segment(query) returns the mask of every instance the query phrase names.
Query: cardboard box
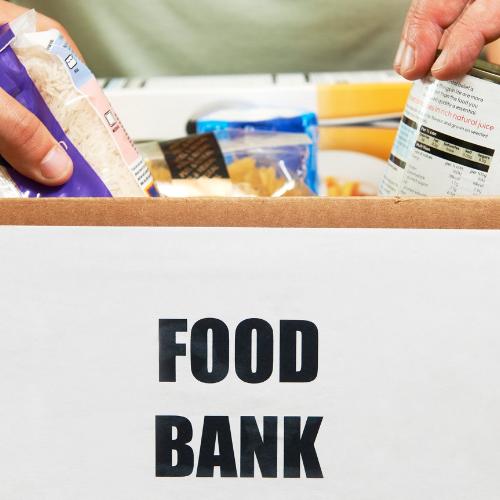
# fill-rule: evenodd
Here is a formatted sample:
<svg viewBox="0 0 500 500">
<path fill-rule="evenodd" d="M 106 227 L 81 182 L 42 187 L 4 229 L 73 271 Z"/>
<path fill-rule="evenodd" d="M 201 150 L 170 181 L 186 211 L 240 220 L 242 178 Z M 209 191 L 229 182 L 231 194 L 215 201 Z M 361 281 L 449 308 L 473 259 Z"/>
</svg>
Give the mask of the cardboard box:
<svg viewBox="0 0 500 500">
<path fill-rule="evenodd" d="M 392 71 L 358 71 L 360 72 L 295 74 L 188 77 L 158 77 L 147 80 L 119 78 L 100 82 L 132 137 L 136 140 L 161 140 L 180 137 L 186 134 L 186 126 L 191 117 L 203 110 L 217 105 L 247 103 L 263 107 L 274 106 L 308 110 L 317 113 L 320 123 L 320 148 L 357 151 L 387 160 L 393 144 L 398 124 L 394 123 L 391 128 L 379 128 L 371 123 L 354 126 L 331 125 L 332 120 L 353 119 L 357 122 L 371 122 L 374 117 L 402 114 L 412 85 Z"/>
<path fill-rule="evenodd" d="M 0 200 L 0 225 L 91 226 L 211 227 L 356 228 L 410 228 L 433 229 L 500 229 L 500 198 L 376 198 L 356 198 L 216 199 L 108 199 L 104 200 L 74 199 Z"/>
<path fill-rule="evenodd" d="M 499 497 L 500 342 L 496 304 L 500 289 L 500 198 L 392 199 L 368 198 L 208 199 L 0 199 L 0 261 L 4 265 L 0 293 L 0 499 L 16 500 L 63 499 L 86 500 L 241 499 L 302 500 L 306 498 L 353 500 L 448 498 L 495 500 Z"/>
<path fill-rule="evenodd" d="M 9 500 L 72 499 L 76 500 L 261 499 L 421 500 L 431 498 L 499 499 L 500 340 L 497 314 L 500 282 L 500 199 L 368 199 L 0 200 L 0 261 L 3 265 L 0 292 L 0 498 Z M 492 231 L 417 230 L 393 228 L 496 229 Z"/>
<path fill-rule="evenodd" d="M 257 106 L 290 107 L 316 112 L 320 120 L 385 115 L 402 112 L 412 85 L 393 71 L 360 71 L 358 72 L 297 74 L 183 77 L 158 77 L 143 81 L 120 79 L 101 82 L 106 93 L 132 136 L 137 140 L 145 140 L 175 138 L 185 134 L 187 123 L 192 116 L 207 108 L 228 103 L 250 103 Z"/>
</svg>

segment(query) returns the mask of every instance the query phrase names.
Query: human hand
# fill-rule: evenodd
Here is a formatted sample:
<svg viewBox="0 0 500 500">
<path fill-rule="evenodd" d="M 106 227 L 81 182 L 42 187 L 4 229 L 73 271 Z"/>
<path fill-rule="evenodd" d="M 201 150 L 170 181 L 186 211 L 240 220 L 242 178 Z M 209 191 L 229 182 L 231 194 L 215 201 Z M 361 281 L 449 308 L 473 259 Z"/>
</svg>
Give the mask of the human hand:
<svg viewBox="0 0 500 500">
<path fill-rule="evenodd" d="M 415 80 L 423 77 L 430 73 L 440 80 L 459 78 L 470 71 L 485 45 L 500 38 L 500 1 L 493 0 L 413 0 L 405 25 L 401 42 L 394 65 L 395 70 L 407 79 Z M 441 55 L 435 60 L 438 48 L 442 50 Z"/>
<path fill-rule="evenodd" d="M 495 42 L 491 44 L 486 48 L 486 52 L 488 60 L 493 63 L 499 65 L 500 65 L 500 39 Z"/>
<path fill-rule="evenodd" d="M 54 138 L 37 117 L 20 104 L 0 87 L 0 154 L 16 170 L 27 177 L 47 186 L 58 186 L 68 181 L 73 171 L 72 161 L 63 148 Z M 7 23 L 27 11 L 25 9 L 2 0 L 0 0 L 0 25 Z M 57 29 L 65 36 L 78 55 L 78 49 L 65 30 L 58 22 L 38 14 L 36 27 L 40 30 Z"/>
</svg>

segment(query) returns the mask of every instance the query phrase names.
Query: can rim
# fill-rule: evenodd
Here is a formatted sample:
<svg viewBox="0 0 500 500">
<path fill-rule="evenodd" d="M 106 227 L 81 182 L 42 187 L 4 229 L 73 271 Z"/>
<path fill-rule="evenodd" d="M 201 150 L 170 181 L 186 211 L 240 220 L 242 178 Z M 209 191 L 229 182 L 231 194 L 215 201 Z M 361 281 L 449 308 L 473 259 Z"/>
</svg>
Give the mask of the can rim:
<svg viewBox="0 0 500 500">
<path fill-rule="evenodd" d="M 481 59 L 475 62 L 473 69 L 468 73 L 472 76 L 491 81 L 495 83 L 500 84 L 500 66 Z"/>
</svg>

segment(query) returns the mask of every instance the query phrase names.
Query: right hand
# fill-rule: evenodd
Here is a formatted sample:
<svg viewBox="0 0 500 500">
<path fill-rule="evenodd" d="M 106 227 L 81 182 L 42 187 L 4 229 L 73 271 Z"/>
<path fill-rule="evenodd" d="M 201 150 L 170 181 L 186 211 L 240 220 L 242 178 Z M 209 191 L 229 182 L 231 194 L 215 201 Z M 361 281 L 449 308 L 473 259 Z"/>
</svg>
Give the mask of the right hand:
<svg viewBox="0 0 500 500">
<path fill-rule="evenodd" d="M 413 0 L 406 22 L 394 67 L 401 75 L 411 80 L 422 78 L 430 72 L 438 79 L 445 80 L 459 78 L 469 72 L 486 44 L 496 41 L 500 36 L 500 0 Z M 437 49 L 442 49 L 441 55 L 435 61 Z"/>
<path fill-rule="evenodd" d="M 14 169 L 29 178 L 47 186 L 58 186 L 68 181 L 73 172 L 73 162 L 62 147 L 54 138 L 38 118 L 0 88 L 0 156 L 4 157 Z M 27 11 L 25 9 L 2 0 L 0 0 L 0 25 L 7 23 Z M 62 26 L 55 21 L 42 15 L 38 15 L 37 29 L 41 30 L 56 29 L 63 34 L 77 54 L 81 55 Z"/>
</svg>

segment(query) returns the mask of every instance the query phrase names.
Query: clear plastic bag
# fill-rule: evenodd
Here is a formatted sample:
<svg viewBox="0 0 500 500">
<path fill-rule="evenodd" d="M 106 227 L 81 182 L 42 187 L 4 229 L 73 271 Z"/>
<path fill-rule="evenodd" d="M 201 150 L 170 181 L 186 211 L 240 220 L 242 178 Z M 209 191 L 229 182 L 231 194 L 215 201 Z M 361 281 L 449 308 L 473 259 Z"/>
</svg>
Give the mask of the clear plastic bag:
<svg viewBox="0 0 500 500">
<path fill-rule="evenodd" d="M 237 197 L 255 197 L 310 196 L 315 195 L 306 184 L 307 168 L 311 142 L 307 135 L 258 131 L 226 130 L 208 134 L 195 135 L 170 141 L 138 144 L 138 147 L 154 177 L 160 194 L 169 197 L 210 196 Z"/>
<path fill-rule="evenodd" d="M 56 30 L 36 32 L 36 12 L 31 11 L 11 23 L 0 27 L 0 87 L 36 116 L 63 147 L 72 160 L 74 169 L 72 178 L 64 185 L 59 187 L 44 187 L 14 171 L 5 161 L 0 161 L 5 166 L 0 168 L 0 197 L 136 197 L 157 195 L 150 173 L 90 70 L 78 59 L 60 33 Z"/>
<path fill-rule="evenodd" d="M 276 132 L 292 134 L 303 134 L 308 136 L 310 140 L 305 180 L 306 184 L 314 191 L 318 191 L 317 153 L 318 147 L 318 120 L 316 114 L 309 111 L 279 107 L 268 107 L 256 106 L 248 103 L 236 105 L 218 105 L 210 109 L 203 110 L 191 119 L 187 126 L 188 133 L 204 134 L 213 132 L 217 133 L 239 129 L 248 132 L 253 131 Z"/>
</svg>

